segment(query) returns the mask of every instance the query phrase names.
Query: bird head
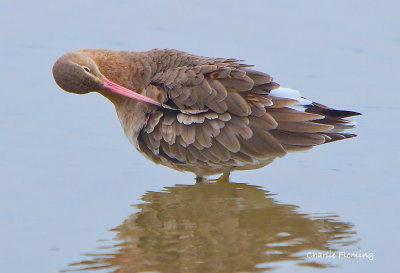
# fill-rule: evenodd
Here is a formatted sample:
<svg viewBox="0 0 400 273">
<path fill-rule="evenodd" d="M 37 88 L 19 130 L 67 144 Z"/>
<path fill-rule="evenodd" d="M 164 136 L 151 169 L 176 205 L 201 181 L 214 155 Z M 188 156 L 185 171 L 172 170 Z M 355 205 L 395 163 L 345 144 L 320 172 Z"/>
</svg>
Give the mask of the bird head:
<svg viewBox="0 0 400 273">
<path fill-rule="evenodd" d="M 53 67 L 53 76 L 57 84 L 65 91 L 78 94 L 84 94 L 103 89 L 104 85 L 104 77 L 100 72 L 95 62 L 86 54 L 78 52 L 72 52 L 64 55 L 57 60 Z"/>
<path fill-rule="evenodd" d="M 115 94 L 142 102 L 158 106 L 162 106 L 160 103 L 148 97 L 142 95 L 132 90 L 126 88 L 106 78 L 101 72 L 96 62 L 84 51 L 75 51 L 64 55 L 57 60 L 53 67 L 53 76 L 57 84 L 64 90 L 71 93 L 80 94 L 85 94 L 91 92 L 98 92 L 104 95 L 110 92 Z M 121 71 L 121 73 L 129 73 L 129 71 Z M 102 67 L 103 71 L 107 69 L 107 67 Z"/>
</svg>

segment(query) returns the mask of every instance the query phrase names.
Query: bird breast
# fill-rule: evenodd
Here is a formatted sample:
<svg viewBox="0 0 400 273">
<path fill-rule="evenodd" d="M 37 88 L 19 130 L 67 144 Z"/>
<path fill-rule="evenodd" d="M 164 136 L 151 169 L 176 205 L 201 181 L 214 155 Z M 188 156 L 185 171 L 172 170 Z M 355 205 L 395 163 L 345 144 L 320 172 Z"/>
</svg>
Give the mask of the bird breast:
<svg viewBox="0 0 400 273">
<path fill-rule="evenodd" d="M 133 100 L 127 99 L 120 103 L 115 105 L 116 111 L 120 122 L 126 136 L 131 144 L 139 150 L 138 143 L 138 137 L 140 132 L 146 124 L 149 116 L 149 109 L 148 105 Z"/>
</svg>

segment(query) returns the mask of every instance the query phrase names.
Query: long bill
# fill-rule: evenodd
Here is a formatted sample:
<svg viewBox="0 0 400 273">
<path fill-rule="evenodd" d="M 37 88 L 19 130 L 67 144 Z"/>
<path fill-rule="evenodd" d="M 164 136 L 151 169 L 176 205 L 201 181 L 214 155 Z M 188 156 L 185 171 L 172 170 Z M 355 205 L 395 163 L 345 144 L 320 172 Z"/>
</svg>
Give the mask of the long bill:
<svg viewBox="0 0 400 273">
<path fill-rule="evenodd" d="M 111 81 L 106 78 L 103 78 L 104 83 L 104 87 L 112 92 L 138 101 L 147 103 L 160 107 L 167 108 L 164 106 L 160 103 L 148 97 L 142 95 L 138 93 L 119 85 Z"/>
</svg>

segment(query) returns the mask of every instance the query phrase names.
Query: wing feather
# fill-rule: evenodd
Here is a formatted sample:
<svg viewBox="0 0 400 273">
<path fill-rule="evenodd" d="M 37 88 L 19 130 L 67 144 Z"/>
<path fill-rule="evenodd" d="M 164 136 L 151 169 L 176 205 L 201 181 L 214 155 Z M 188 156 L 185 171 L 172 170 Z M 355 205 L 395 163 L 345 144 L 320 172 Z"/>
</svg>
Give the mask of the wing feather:
<svg viewBox="0 0 400 273">
<path fill-rule="evenodd" d="M 275 83 L 270 75 L 254 70 L 234 59 L 216 59 L 201 57 L 195 58 L 190 54 L 190 60 L 171 55 L 171 61 L 178 67 L 165 69 L 155 74 L 150 84 L 149 93 L 164 101 L 160 101 L 175 110 L 159 110 L 151 114 L 140 135 L 139 148 L 156 163 L 169 162 L 176 169 L 203 173 L 228 171 L 236 167 L 240 169 L 253 168 L 267 164 L 277 157 L 283 157 L 287 152 L 307 150 L 316 145 L 345 138 L 353 137 L 355 135 L 338 133 L 339 129 L 352 126 L 343 117 L 358 114 L 354 112 L 336 110 L 314 103 L 306 107 L 305 112 L 289 108 L 298 105 L 301 101 L 291 98 L 271 96 L 270 91 L 278 88 L 279 84 Z"/>
</svg>

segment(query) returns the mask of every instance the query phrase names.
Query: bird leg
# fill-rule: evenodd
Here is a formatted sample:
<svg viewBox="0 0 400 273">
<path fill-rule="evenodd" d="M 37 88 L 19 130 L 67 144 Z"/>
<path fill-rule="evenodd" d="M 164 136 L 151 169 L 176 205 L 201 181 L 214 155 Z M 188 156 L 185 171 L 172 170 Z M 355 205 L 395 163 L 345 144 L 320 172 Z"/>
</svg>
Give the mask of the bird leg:
<svg viewBox="0 0 400 273">
<path fill-rule="evenodd" d="M 203 177 L 204 176 L 197 175 L 196 178 L 196 184 L 199 184 L 207 182 L 207 178 Z"/>
<path fill-rule="evenodd" d="M 214 181 L 217 183 L 229 183 L 230 172 L 222 174 L 219 178 Z"/>
</svg>

